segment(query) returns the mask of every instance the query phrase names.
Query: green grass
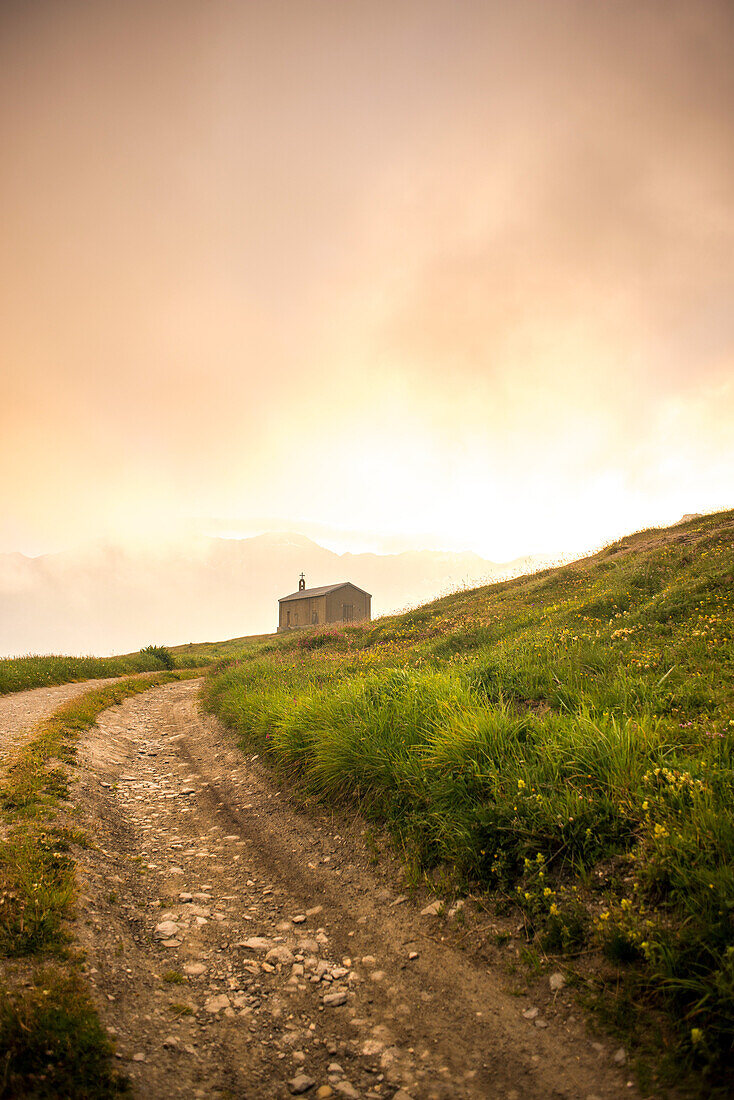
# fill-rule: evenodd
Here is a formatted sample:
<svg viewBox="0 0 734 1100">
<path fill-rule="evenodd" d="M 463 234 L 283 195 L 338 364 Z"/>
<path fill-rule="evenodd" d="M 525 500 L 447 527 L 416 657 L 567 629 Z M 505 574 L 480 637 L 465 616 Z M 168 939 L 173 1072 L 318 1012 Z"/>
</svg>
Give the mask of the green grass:
<svg viewBox="0 0 734 1100">
<path fill-rule="evenodd" d="M 619 1002 L 635 1003 L 635 1020 L 657 1021 L 676 1071 L 695 1070 L 704 1092 L 712 1096 L 734 1051 L 734 515 L 730 511 L 662 531 L 641 532 L 575 564 L 447 597 L 417 610 L 367 625 L 332 628 L 253 640 L 219 663 L 207 686 L 208 706 L 238 732 L 244 747 L 257 746 L 281 773 L 313 797 L 358 808 L 366 817 L 387 825 L 414 864 L 519 906 L 533 938 L 546 952 L 596 952 L 613 978 L 606 985 Z"/>
<path fill-rule="evenodd" d="M 0 994 L 0 1097 L 44 1097 L 107 1098 L 124 1090 L 124 1084 L 111 1070 L 111 1048 L 70 958 L 66 919 L 71 916 L 75 897 L 75 879 L 72 846 L 85 840 L 80 833 L 63 822 L 70 792 L 66 765 L 73 764 L 79 734 L 92 727 L 103 710 L 161 684 L 188 677 L 191 672 L 163 672 L 148 678 L 124 680 L 89 692 L 62 707 L 38 727 L 32 740 L 17 754 L 0 789 L 0 959 L 42 960 L 45 968 L 36 974 L 30 986 L 20 985 L 6 962 Z"/>
<path fill-rule="evenodd" d="M 179 667 L 190 667 L 189 662 L 194 662 L 199 666 L 209 665 L 219 660 L 238 656 L 244 648 L 262 641 L 267 641 L 272 635 L 255 635 L 213 642 L 191 642 L 177 646 L 170 647 L 170 651 L 173 655 Z"/>
<path fill-rule="evenodd" d="M 163 981 L 164 981 L 170 984 L 186 984 L 186 978 L 179 971 L 171 970 L 163 974 Z"/>
<path fill-rule="evenodd" d="M 67 977 L 48 969 L 35 974 L 31 989 L 17 989 L 0 999 L 0 1099 L 23 1098 L 38 1100 L 62 1097 L 78 1100 L 101 1100 L 128 1092 L 127 1081 L 113 1071 L 111 1044 L 79 979 L 74 976 Z"/>
<path fill-rule="evenodd" d="M 122 656 L 100 658 L 89 656 L 78 657 L 58 655 L 30 655 L 16 658 L 0 659 L 0 695 L 27 690 L 34 688 L 79 681 L 131 675 L 137 673 L 175 668 L 192 668 L 209 662 L 205 659 L 200 659 L 197 651 L 178 652 L 159 646 L 149 646 L 139 652 Z"/>
</svg>

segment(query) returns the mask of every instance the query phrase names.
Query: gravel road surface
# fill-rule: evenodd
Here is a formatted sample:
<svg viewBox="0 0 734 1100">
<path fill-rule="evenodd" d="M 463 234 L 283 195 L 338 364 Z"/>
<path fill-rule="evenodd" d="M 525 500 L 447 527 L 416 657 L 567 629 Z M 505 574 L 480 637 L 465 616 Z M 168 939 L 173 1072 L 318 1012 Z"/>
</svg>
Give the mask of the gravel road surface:
<svg viewBox="0 0 734 1100">
<path fill-rule="evenodd" d="M 589 1031 L 567 988 L 528 994 L 523 981 L 472 948 L 470 905 L 452 915 L 424 913 L 431 898 L 414 901 L 404 896 L 399 864 L 387 855 L 376 864 L 360 825 L 318 810 L 304 811 L 270 780 L 257 758 L 238 749 L 230 733 L 199 709 L 197 680 L 157 688 L 106 711 L 80 745 L 74 798 L 94 845 L 79 852 L 80 911 L 73 933 L 86 954 L 85 970 L 105 1024 L 115 1039 L 120 1062 L 138 1097 L 285 1098 L 292 1095 L 397 1100 L 489 1100 L 595 1100 L 638 1095 L 611 1042 Z M 38 708 L 79 691 L 84 685 L 72 685 L 39 695 Z M 26 719 L 37 700 L 26 699 Z"/>
</svg>

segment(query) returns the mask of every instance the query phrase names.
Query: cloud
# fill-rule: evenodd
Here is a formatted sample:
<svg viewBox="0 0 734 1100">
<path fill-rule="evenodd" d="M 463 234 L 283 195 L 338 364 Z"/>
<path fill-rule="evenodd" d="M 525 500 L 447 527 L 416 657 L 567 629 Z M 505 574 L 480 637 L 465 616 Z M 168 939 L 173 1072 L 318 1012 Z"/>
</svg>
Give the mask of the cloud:
<svg viewBox="0 0 734 1100">
<path fill-rule="evenodd" d="M 577 0 L 498 2 L 318 2 L 290 5 L 158 0 L 120 4 L 71 0 L 63 5 L 7 3 L 0 14 L 0 139 L 7 150 L 0 179 L 6 249 L 0 263 L 2 353 L 6 368 L 0 414 L 0 462 L 15 473 L 3 486 L 0 546 L 42 548 L 107 533 L 160 530 L 192 516 L 292 515 L 328 527 L 376 531 L 380 539 L 437 539 L 498 557 L 582 541 L 631 523 L 668 517 L 685 495 L 685 511 L 702 510 L 713 497 L 708 469 L 730 470 L 731 405 L 721 396 L 733 373 L 734 155 L 729 135 L 734 101 L 734 10 L 723 0 L 591 4 Z M 678 496 L 655 472 L 685 462 Z M 668 426 L 688 410 L 691 424 L 684 441 Z M 604 493 L 607 509 L 588 504 Z"/>
</svg>

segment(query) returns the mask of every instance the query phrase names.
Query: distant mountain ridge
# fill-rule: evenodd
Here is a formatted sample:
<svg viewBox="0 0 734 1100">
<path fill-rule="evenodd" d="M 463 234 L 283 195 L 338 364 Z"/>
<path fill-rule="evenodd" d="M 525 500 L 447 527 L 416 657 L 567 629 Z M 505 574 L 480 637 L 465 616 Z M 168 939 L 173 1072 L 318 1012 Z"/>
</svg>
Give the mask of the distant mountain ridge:
<svg viewBox="0 0 734 1100">
<path fill-rule="evenodd" d="M 182 644 L 190 641 L 275 631 L 278 598 L 294 589 L 302 570 L 310 587 L 349 580 L 372 593 L 374 616 L 409 607 L 456 588 L 497 579 L 532 569 L 539 559 L 525 558 L 498 565 L 469 551 L 458 553 L 428 550 L 405 551 L 396 554 L 334 553 L 303 534 L 274 531 L 241 539 L 201 537 L 156 550 L 134 550 L 107 544 L 31 558 L 18 553 L 0 555 L 0 656 L 31 652 L 108 653 L 128 652 L 148 643 Z"/>
</svg>

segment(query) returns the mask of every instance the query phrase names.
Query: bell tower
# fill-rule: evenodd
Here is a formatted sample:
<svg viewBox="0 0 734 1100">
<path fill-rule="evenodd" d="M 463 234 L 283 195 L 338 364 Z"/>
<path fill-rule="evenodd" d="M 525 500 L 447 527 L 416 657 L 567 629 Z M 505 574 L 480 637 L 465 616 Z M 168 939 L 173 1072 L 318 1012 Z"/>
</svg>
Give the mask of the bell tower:
<svg viewBox="0 0 734 1100">
<path fill-rule="evenodd" d="M 300 591 L 304 591 L 306 586 L 305 581 L 305 576 L 303 572 L 300 575 L 298 590 Z"/>
</svg>

